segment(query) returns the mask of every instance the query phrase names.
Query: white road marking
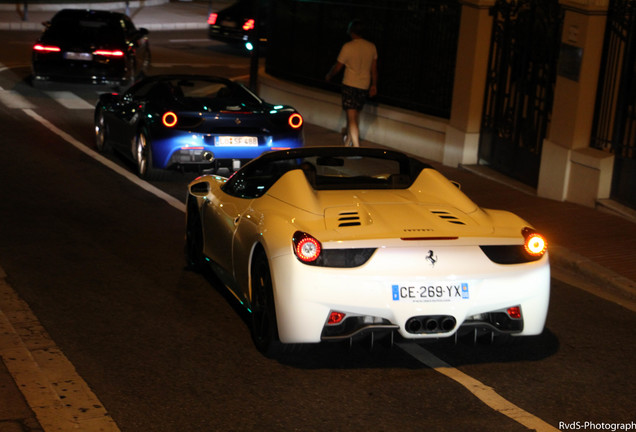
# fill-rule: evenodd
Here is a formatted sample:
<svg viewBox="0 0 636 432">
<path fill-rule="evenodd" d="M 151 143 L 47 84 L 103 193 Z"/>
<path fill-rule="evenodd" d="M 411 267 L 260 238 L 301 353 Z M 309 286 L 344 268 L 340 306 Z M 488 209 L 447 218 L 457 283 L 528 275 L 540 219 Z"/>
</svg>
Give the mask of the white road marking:
<svg viewBox="0 0 636 432">
<path fill-rule="evenodd" d="M 25 98 L 18 93 L 14 91 L 10 90 L 6 90 L 0 89 L 0 102 L 9 108 L 14 109 L 31 109 L 35 107 Z"/>
<path fill-rule="evenodd" d="M 72 364 L 55 344 L 24 301 L 20 298 L 6 281 L 6 274 L 0 266 L 0 336 L 0 356 L 45 432 L 64 432 L 76 430 L 86 432 L 118 432 L 119 428 L 94 393 L 79 375 Z"/>
<path fill-rule="evenodd" d="M 90 104 L 75 94 L 71 92 L 67 91 L 46 91 L 45 93 L 50 97 L 65 107 L 72 110 L 81 109 L 85 109 L 90 110 L 94 109 L 94 106 Z"/>
<path fill-rule="evenodd" d="M 498 394 L 493 389 L 446 363 L 419 345 L 411 343 L 397 344 L 396 345 L 422 363 L 440 373 L 455 381 L 464 387 L 479 399 L 494 410 L 516 421 L 529 429 L 539 432 L 558 432 L 559 430 L 537 417 L 510 402 Z"/>
</svg>

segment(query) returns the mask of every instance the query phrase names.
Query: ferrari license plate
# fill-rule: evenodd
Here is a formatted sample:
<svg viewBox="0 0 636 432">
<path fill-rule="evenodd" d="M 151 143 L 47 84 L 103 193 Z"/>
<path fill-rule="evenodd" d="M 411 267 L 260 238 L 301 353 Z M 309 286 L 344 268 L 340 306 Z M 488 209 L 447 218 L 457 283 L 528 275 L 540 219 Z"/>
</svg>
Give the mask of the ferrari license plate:
<svg viewBox="0 0 636 432">
<path fill-rule="evenodd" d="M 64 58 L 70 60 L 91 61 L 93 57 L 91 53 L 77 52 L 65 52 L 64 54 Z"/>
<path fill-rule="evenodd" d="M 393 301 L 401 301 L 419 303 L 440 302 L 459 301 L 469 299 L 469 284 L 461 282 L 444 282 L 438 283 L 417 284 L 413 283 L 399 284 L 392 284 L 391 289 L 392 297 Z"/>
<path fill-rule="evenodd" d="M 251 136 L 217 136 L 215 144 L 217 146 L 258 146 L 258 138 Z"/>
</svg>

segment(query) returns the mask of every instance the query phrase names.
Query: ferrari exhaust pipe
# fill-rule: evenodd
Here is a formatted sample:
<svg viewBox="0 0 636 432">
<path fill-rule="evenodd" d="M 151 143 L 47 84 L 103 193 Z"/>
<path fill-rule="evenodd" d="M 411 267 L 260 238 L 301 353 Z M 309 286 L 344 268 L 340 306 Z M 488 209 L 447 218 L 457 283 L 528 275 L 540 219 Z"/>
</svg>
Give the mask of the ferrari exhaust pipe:
<svg viewBox="0 0 636 432">
<path fill-rule="evenodd" d="M 405 328 L 407 332 L 415 334 L 422 334 L 445 333 L 454 329 L 457 323 L 455 317 L 448 315 L 434 315 L 432 316 L 418 316 L 412 317 L 406 321 Z"/>
<path fill-rule="evenodd" d="M 433 318 L 430 318 L 425 321 L 425 328 L 427 332 L 433 332 L 438 329 L 438 322 L 437 320 Z"/>
<path fill-rule="evenodd" d="M 456 321 L 454 317 L 450 316 L 442 319 L 440 325 L 441 329 L 446 332 L 451 330 L 455 327 L 456 323 Z"/>
<path fill-rule="evenodd" d="M 422 327 L 422 324 L 420 320 L 416 318 L 410 318 L 406 323 L 406 330 L 410 333 L 419 333 Z"/>
<path fill-rule="evenodd" d="M 202 153 L 202 158 L 207 161 L 211 161 L 210 162 L 214 160 L 214 155 L 213 153 L 209 151 L 206 151 Z"/>
</svg>

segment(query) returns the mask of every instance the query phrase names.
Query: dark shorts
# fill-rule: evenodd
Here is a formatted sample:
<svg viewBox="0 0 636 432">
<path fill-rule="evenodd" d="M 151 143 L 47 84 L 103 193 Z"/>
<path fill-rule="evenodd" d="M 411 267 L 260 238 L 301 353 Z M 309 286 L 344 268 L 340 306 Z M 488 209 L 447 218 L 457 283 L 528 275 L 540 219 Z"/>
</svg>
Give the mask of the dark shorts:
<svg viewBox="0 0 636 432">
<path fill-rule="evenodd" d="M 353 109 L 358 110 L 362 110 L 368 96 L 368 90 L 361 89 L 344 85 L 342 85 L 342 106 L 344 110 Z"/>
</svg>

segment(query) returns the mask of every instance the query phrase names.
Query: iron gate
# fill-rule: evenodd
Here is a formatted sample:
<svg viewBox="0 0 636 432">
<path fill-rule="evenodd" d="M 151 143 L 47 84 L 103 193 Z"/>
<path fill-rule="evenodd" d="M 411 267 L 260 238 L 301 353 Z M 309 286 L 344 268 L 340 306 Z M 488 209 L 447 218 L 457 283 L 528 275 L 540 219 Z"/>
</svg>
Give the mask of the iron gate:
<svg viewBox="0 0 636 432">
<path fill-rule="evenodd" d="M 547 132 L 551 115 L 563 16 L 558 0 L 497 0 L 491 11 L 493 18 L 493 26 L 479 147 L 480 164 L 490 165 L 494 169 L 534 187 L 537 187 L 542 144 Z"/>
<path fill-rule="evenodd" d="M 591 142 L 593 147 L 614 153 L 615 158 L 611 196 L 614 200 L 636 209 L 636 5 L 634 1 L 626 0 L 612 0 L 609 6 L 603 55 L 601 67 Z"/>
</svg>

